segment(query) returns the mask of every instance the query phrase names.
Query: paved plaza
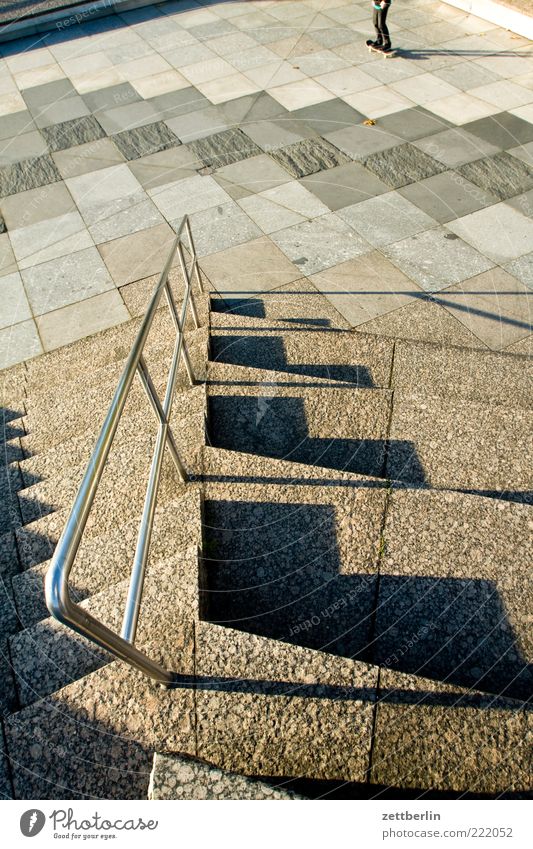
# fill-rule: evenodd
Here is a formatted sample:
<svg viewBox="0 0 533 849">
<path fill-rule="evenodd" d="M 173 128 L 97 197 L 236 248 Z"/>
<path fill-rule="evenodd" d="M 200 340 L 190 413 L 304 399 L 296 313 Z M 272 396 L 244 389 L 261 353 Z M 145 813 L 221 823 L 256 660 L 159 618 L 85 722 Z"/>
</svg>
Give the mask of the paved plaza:
<svg viewBox="0 0 533 849">
<path fill-rule="evenodd" d="M 435 0 L 394 0 L 389 17 L 395 58 L 369 54 L 364 42 L 372 33 L 369 0 L 261 0 L 257 2 L 186 2 L 165 3 L 70 25 L 61 23 L 47 33 L 0 45 L 0 320 L 0 367 L 12 365 L 129 319 L 129 284 L 159 273 L 182 215 L 190 215 L 203 270 L 214 288 L 232 300 L 301 280 L 326 295 L 353 327 L 374 333 L 521 353 L 530 352 L 533 279 L 533 46 L 526 39 Z"/>
</svg>

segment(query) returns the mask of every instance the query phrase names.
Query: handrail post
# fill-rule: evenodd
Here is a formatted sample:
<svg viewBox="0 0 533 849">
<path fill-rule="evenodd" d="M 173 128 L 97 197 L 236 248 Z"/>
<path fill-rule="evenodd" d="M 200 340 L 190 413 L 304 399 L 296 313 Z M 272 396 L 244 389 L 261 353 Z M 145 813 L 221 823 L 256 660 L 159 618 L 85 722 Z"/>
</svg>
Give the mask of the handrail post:
<svg viewBox="0 0 533 849">
<path fill-rule="evenodd" d="M 188 482 L 188 476 L 179 456 L 173 432 L 166 418 L 158 395 L 143 357 L 141 356 L 138 366 L 138 373 L 142 384 L 159 421 L 168 425 L 167 438 L 167 446 L 182 482 Z"/>
<path fill-rule="evenodd" d="M 196 250 L 188 215 L 185 219 L 185 227 L 189 243 L 193 267 L 200 293 L 203 293 L 203 286 L 199 269 Z"/>
</svg>

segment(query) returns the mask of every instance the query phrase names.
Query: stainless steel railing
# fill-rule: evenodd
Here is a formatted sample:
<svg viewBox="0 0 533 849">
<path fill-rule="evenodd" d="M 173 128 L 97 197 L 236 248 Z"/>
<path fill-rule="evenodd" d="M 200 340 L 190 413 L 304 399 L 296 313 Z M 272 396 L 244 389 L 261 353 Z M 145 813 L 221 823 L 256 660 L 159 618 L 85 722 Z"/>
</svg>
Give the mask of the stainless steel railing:
<svg viewBox="0 0 533 849">
<path fill-rule="evenodd" d="M 46 603 L 51 614 L 62 623 L 162 684 L 172 684 L 174 675 L 134 646 L 136 634 L 165 448 L 167 448 L 182 480 L 187 482 L 187 475 L 180 458 L 169 422 L 180 361 L 184 364 L 191 386 L 195 380 L 184 337 L 184 330 L 189 306 L 195 327 L 199 325 L 192 289 L 193 276 L 201 292 L 203 291 L 189 218 L 185 216 L 181 224 L 129 355 L 66 524 L 46 575 L 45 586 Z M 72 600 L 69 588 L 69 578 L 75 559 L 132 383 L 137 373 L 158 421 L 158 432 L 151 465 L 125 609 L 121 634 L 114 632 Z M 177 333 L 163 402 L 159 399 L 143 356 L 143 350 L 163 292 Z M 184 280 L 184 295 L 180 314 L 167 279 L 177 252 Z M 187 267 L 183 246 L 183 234 L 187 237 L 191 268 Z"/>
</svg>

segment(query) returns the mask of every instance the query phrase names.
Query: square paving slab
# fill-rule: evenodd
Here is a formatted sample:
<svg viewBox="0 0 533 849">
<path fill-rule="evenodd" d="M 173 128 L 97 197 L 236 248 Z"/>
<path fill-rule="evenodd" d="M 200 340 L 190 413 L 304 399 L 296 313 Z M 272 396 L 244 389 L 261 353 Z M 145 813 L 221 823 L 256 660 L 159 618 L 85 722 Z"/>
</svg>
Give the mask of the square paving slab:
<svg viewBox="0 0 533 849">
<path fill-rule="evenodd" d="M 509 273 L 529 287 L 531 289 L 533 289 L 533 252 L 520 257 L 504 266 Z"/>
<path fill-rule="evenodd" d="M 50 104 L 43 108 L 41 112 L 35 115 L 35 122 L 37 126 L 42 128 L 86 116 L 90 114 L 89 109 L 80 95 L 72 95 Z"/>
<path fill-rule="evenodd" d="M 397 192 L 389 192 L 339 210 L 337 214 L 375 247 L 379 247 L 436 226 L 437 221 L 424 211 Z"/>
<path fill-rule="evenodd" d="M 261 149 L 244 133 L 238 129 L 231 129 L 191 142 L 189 146 L 195 155 L 203 162 L 206 167 L 217 169 L 262 153 Z"/>
<path fill-rule="evenodd" d="M 33 132 L 25 133 L 13 138 L 7 138 L 0 141 L 0 166 L 11 164 L 33 157 L 38 157 L 48 152 L 48 147 L 40 132 L 34 130 Z"/>
<path fill-rule="evenodd" d="M 99 245 L 98 249 L 116 286 L 122 286 L 128 283 L 156 274 L 160 274 L 170 251 L 175 235 L 168 224 L 164 223 Z"/>
<path fill-rule="evenodd" d="M 205 108 L 196 110 L 177 117 L 165 119 L 168 126 L 172 131 L 178 135 L 181 141 L 185 143 L 211 135 L 229 129 L 231 125 L 226 118 L 222 110 L 217 106 L 206 106 Z"/>
<path fill-rule="evenodd" d="M 71 303 L 85 299 L 113 288 L 113 282 L 95 246 L 84 250 L 51 260 L 22 271 L 25 289 L 35 315 L 41 315 Z"/>
<path fill-rule="evenodd" d="M 290 115 L 292 119 L 305 125 L 320 135 L 337 131 L 345 127 L 352 127 L 360 123 L 365 118 L 362 114 L 342 100 L 334 99 L 293 111 Z"/>
<path fill-rule="evenodd" d="M 0 169 L 0 196 L 7 196 L 37 188 L 61 180 L 61 176 L 49 154 L 35 158 L 31 158 Z"/>
<path fill-rule="evenodd" d="M 500 264 L 514 259 L 530 252 L 530 248 L 533 244 L 533 221 L 507 204 L 499 203 L 448 223 L 448 228 L 494 262 Z M 494 238 L 497 232 L 499 238 Z"/>
<path fill-rule="evenodd" d="M 213 287 L 220 292 L 228 294 L 232 293 L 249 294 L 276 288 L 301 278 L 301 270 L 289 260 L 283 252 L 267 236 L 263 237 L 203 259 L 202 269 Z M 238 275 L 234 272 L 238 268 Z"/>
<path fill-rule="evenodd" d="M 13 138 L 20 134 L 34 131 L 37 127 L 30 112 L 22 109 L 18 111 L 10 114 L 0 116 L 0 138 Z"/>
<path fill-rule="evenodd" d="M 227 203 L 191 214 L 191 225 L 193 229 L 195 245 L 198 254 L 202 256 L 215 253 L 261 236 L 261 230 L 234 201 L 228 201 Z M 176 229 L 181 223 L 181 219 L 178 219 L 172 223 Z"/>
<path fill-rule="evenodd" d="M 285 168 L 292 177 L 298 178 L 347 164 L 351 159 L 324 139 L 306 139 L 284 148 L 273 151 L 270 155 L 281 165 Z"/>
<path fill-rule="evenodd" d="M 454 171 L 447 171 L 424 180 L 411 184 L 400 189 L 400 194 L 437 221 L 444 223 L 460 217 L 497 202 L 497 198 L 479 188 Z"/>
<path fill-rule="evenodd" d="M 499 152 L 498 147 L 470 133 L 462 127 L 445 130 L 427 138 L 419 139 L 415 142 L 415 146 L 438 161 L 450 168 L 484 157 L 493 155 Z"/>
<path fill-rule="evenodd" d="M 243 198 L 238 202 L 242 208 L 256 223 L 264 233 L 271 233 L 285 228 L 328 213 L 329 209 L 301 184 L 296 181 L 291 181 L 278 187 L 267 190 L 258 194 Z"/>
<path fill-rule="evenodd" d="M 500 149 L 505 150 L 533 141 L 533 124 L 507 112 L 503 112 L 465 124 L 463 129 Z"/>
<path fill-rule="evenodd" d="M 302 184 L 333 211 L 359 202 L 388 191 L 387 185 L 358 163 L 351 163 L 346 165 L 324 171 L 302 179 Z"/>
<path fill-rule="evenodd" d="M 153 123 L 114 135 L 113 140 L 116 145 L 126 160 L 132 160 L 177 146 L 181 143 L 176 135 L 162 122 Z"/>
<path fill-rule="evenodd" d="M 105 137 L 105 133 L 96 119 L 92 116 L 87 116 L 60 123 L 54 124 L 42 129 L 43 135 L 49 147 L 52 152 L 61 150 L 97 140 Z"/>
<path fill-rule="evenodd" d="M 225 191 L 219 186 L 212 176 L 204 176 L 196 175 L 191 177 L 157 187 L 148 192 L 153 201 L 168 221 L 176 221 L 185 215 L 190 214 L 214 207 L 228 202 L 229 198 Z"/>
<path fill-rule="evenodd" d="M 43 352 L 42 344 L 34 320 L 28 320 L 0 330 L 0 369 L 7 368 L 12 365 L 35 357 Z"/>
<path fill-rule="evenodd" d="M 459 173 L 483 190 L 491 193 L 501 200 L 509 198 L 527 191 L 533 187 L 533 167 L 515 157 L 504 152 L 494 156 L 470 162 L 458 167 Z"/>
<path fill-rule="evenodd" d="M 380 117 L 378 124 L 381 130 L 395 136 L 400 140 L 411 141 L 424 137 L 439 133 L 450 126 L 449 122 L 418 106 L 419 107 L 404 110 Z"/>
<path fill-rule="evenodd" d="M 71 96 L 78 96 L 71 82 L 67 79 L 61 79 L 55 81 L 31 87 L 23 90 L 22 96 L 30 112 L 34 115 L 39 115 L 45 107 L 55 104 Z"/>
<path fill-rule="evenodd" d="M 402 143 L 395 135 L 385 131 L 379 126 L 366 126 L 362 124 L 356 124 L 345 128 L 327 132 L 324 137 L 335 146 L 353 159 L 362 159 L 373 153 L 388 149 Z"/>
<path fill-rule="evenodd" d="M 104 129 L 106 133 L 111 134 L 118 133 L 140 127 L 146 124 L 151 124 L 164 119 L 160 111 L 150 101 L 140 101 L 117 106 L 108 110 L 103 110 L 98 113 L 98 121 Z"/>
<path fill-rule="evenodd" d="M 330 214 L 277 232 L 272 235 L 272 239 L 293 263 L 306 275 L 312 274 L 370 251 L 370 245 L 350 227 L 335 214 Z"/>
<path fill-rule="evenodd" d="M 98 140 L 53 153 L 53 159 L 62 177 L 66 179 L 106 168 L 122 162 L 124 158 L 111 139 L 104 138 Z"/>
<path fill-rule="evenodd" d="M 418 234 L 384 247 L 383 251 L 390 260 L 408 276 L 421 286 L 427 292 L 438 291 L 450 285 L 487 270 L 493 266 L 493 262 L 452 233 L 441 227 Z"/>
<path fill-rule="evenodd" d="M 316 132 L 302 121 L 294 120 L 290 117 L 275 118 L 269 121 L 253 122 L 246 122 L 243 127 L 247 135 L 263 150 L 268 152 L 292 145 L 305 139 L 317 136 Z"/>
<path fill-rule="evenodd" d="M 2 212 L 9 230 L 28 225 L 76 210 L 76 205 L 64 182 L 60 181 L 54 183 L 23 192 L 18 193 L 2 199 L 1 206 Z"/>
<path fill-rule="evenodd" d="M 262 154 L 224 167 L 218 170 L 214 176 L 215 180 L 232 197 L 236 199 L 267 190 L 286 183 L 288 176 L 286 170 L 279 165 L 267 154 Z"/>
<path fill-rule="evenodd" d="M 184 144 L 177 147 L 173 147 L 166 150 L 129 161 L 130 170 L 145 190 L 151 189 L 190 177 L 196 176 L 197 169 L 201 164 Z"/>
<path fill-rule="evenodd" d="M 432 176 L 445 170 L 443 165 L 411 144 L 407 143 L 394 148 L 373 154 L 363 160 L 363 165 L 373 174 L 393 188 L 398 188 Z"/>
<path fill-rule="evenodd" d="M 96 113 L 100 111 L 106 111 L 118 106 L 125 105 L 141 100 L 140 96 L 130 83 L 124 83 L 119 85 L 111 86 L 83 94 L 83 100 L 91 112 Z"/>
</svg>

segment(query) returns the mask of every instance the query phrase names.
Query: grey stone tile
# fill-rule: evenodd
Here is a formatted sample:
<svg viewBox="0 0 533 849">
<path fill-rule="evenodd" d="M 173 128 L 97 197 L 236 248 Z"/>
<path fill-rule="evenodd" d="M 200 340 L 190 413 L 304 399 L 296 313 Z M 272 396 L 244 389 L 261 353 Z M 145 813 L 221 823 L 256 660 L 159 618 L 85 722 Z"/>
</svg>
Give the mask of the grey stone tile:
<svg viewBox="0 0 533 849">
<path fill-rule="evenodd" d="M 352 127 L 362 122 L 364 116 L 355 109 L 340 99 L 334 99 L 296 110 L 290 113 L 291 119 L 304 124 L 320 135 L 324 135 L 346 127 Z"/>
<path fill-rule="evenodd" d="M 31 267 L 67 254 L 79 251 L 92 246 L 92 240 L 81 217 L 78 212 L 70 212 L 61 216 L 55 217 L 13 230 L 10 235 L 13 249 L 20 269 Z"/>
<path fill-rule="evenodd" d="M 154 123 L 161 120 L 161 110 L 157 109 L 150 101 L 141 101 L 139 102 L 131 103 L 98 112 L 98 121 L 104 129 L 110 135 L 140 127 L 144 125 Z"/>
<path fill-rule="evenodd" d="M 363 159 L 371 154 L 394 147 L 400 143 L 397 137 L 381 129 L 381 126 L 366 126 L 361 124 L 326 133 L 325 138 L 353 159 Z"/>
<path fill-rule="evenodd" d="M 317 139 L 306 139 L 275 151 L 270 154 L 277 162 L 285 168 L 292 177 L 299 178 L 347 164 L 351 161 L 348 156 L 340 151 L 327 141 L 319 138 Z"/>
<path fill-rule="evenodd" d="M 18 163 L 0 169 L 0 196 L 7 196 L 39 187 L 61 180 L 61 177 L 52 159 L 48 154 L 40 157 L 28 159 Z"/>
<path fill-rule="evenodd" d="M 2 213 L 10 230 L 20 227 L 27 226 L 33 223 L 70 212 L 75 210 L 75 204 L 65 184 L 61 181 L 23 192 L 18 193 L 2 199 L 1 204 Z"/>
<path fill-rule="evenodd" d="M 147 190 L 190 177 L 196 176 L 197 169 L 201 167 L 201 163 L 188 148 L 185 144 L 130 161 L 129 168 L 143 188 Z"/>
<path fill-rule="evenodd" d="M 164 219 L 152 201 L 141 195 L 135 201 L 125 208 L 115 212 L 108 212 L 104 210 L 101 218 L 88 227 L 89 233 L 96 245 L 128 235 L 137 233 L 142 230 L 164 223 Z"/>
<path fill-rule="evenodd" d="M 72 95 L 43 107 L 42 111 L 35 115 L 35 123 L 40 128 L 44 127 L 89 115 L 89 110 L 81 96 L 77 95 Z"/>
<path fill-rule="evenodd" d="M 177 220 L 187 214 L 191 214 L 226 203 L 230 198 L 211 176 L 205 176 L 195 175 L 195 176 L 149 190 L 149 195 L 168 221 Z"/>
<path fill-rule="evenodd" d="M 238 32 L 236 28 L 229 20 L 219 19 L 208 23 L 200 24 L 189 29 L 189 32 L 200 41 L 209 40 L 209 39 L 233 33 Z"/>
<path fill-rule="evenodd" d="M 35 322 L 31 319 L 0 330 L 0 369 L 8 368 L 12 365 L 25 361 L 41 354 L 43 350 Z"/>
<path fill-rule="evenodd" d="M 508 149 L 508 153 L 520 159 L 529 165 L 533 165 L 533 141 L 515 148 Z"/>
<path fill-rule="evenodd" d="M 337 214 L 376 248 L 399 240 L 436 226 L 437 222 L 428 211 L 424 211 L 397 192 L 389 192 L 354 205 L 339 210 Z"/>
<path fill-rule="evenodd" d="M 499 203 L 447 223 L 449 229 L 496 263 L 501 264 L 512 260 L 529 252 L 533 243 L 533 221 L 507 204 Z"/>
<path fill-rule="evenodd" d="M 400 189 L 400 193 L 412 203 L 440 223 L 445 223 L 473 212 L 497 202 L 497 198 L 471 183 L 459 174 L 452 171 L 447 171 L 424 180 L 412 184 Z"/>
<path fill-rule="evenodd" d="M 35 315 L 41 315 L 64 306 L 112 289 L 114 284 L 95 247 L 91 247 L 84 250 L 61 257 L 21 271 L 27 295 Z"/>
<path fill-rule="evenodd" d="M 505 270 L 533 290 L 533 252 L 522 256 L 504 265 Z"/>
<path fill-rule="evenodd" d="M 220 106 L 230 124 L 244 124 L 248 122 L 257 122 L 269 120 L 283 116 L 289 115 L 286 109 L 266 92 L 259 92 L 259 93 L 236 98 L 225 103 L 220 104 Z"/>
<path fill-rule="evenodd" d="M 147 199 L 146 194 L 143 190 L 126 164 L 126 163 L 67 179 L 67 185 L 76 203 L 81 214 L 88 225 L 95 224 L 104 217 L 113 214 Z"/>
<path fill-rule="evenodd" d="M 202 109 L 196 110 L 168 120 L 166 122 L 168 126 L 179 138 L 184 143 L 196 140 L 228 129 L 231 125 L 225 116 L 222 110 L 217 106 L 208 106 Z"/>
<path fill-rule="evenodd" d="M 300 183 L 293 180 L 282 185 L 241 199 L 239 204 L 264 233 L 271 233 L 328 213 L 329 209 Z"/>
<path fill-rule="evenodd" d="M 453 316 L 488 347 L 498 351 L 529 336 L 533 330 L 533 324 L 531 312 L 531 289 L 502 268 L 497 267 L 448 288 L 439 294 L 439 303 Z"/>
<path fill-rule="evenodd" d="M 21 277 L 18 271 L 10 274 L 2 274 L 0 278 L 0 296 L 2 304 L 2 310 L 0 316 L 0 328 L 2 329 L 32 318 L 29 306 L 24 290 Z"/>
<path fill-rule="evenodd" d="M 401 270 L 428 292 L 438 291 L 489 269 L 495 264 L 443 227 L 417 234 L 383 248 L 385 255 Z"/>
<path fill-rule="evenodd" d="M 499 149 L 491 143 L 473 135 L 461 127 L 450 129 L 429 137 L 415 141 L 414 145 L 424 152 L 448 167 L 453 168 L 484 156 L 491 156 L 498 153 Z"/>
<path fill-rule="evenodd" d="M 48 146 L 41 134 L 37 131 L 25 133 L 13 138 L 7 138 L 0 141 L 0 166 L 15 163 L 29 158 L 42 156 L 48 152 Z"/>
<path fill-rule="evenodd" d="M 197 253 L 201 256 L 213 254 L 252 240 L 262 235 L 261 231 L 256 225 L 234 201 L 195 213 L 190 217 Z M 181 219 L 171 223 L 176 227 L 181 223 Z"/>
<path fill-rule="evenodd" d="M 371 251 L 371 246 L 350 227 L 335 214 L 329 213 L 328 215 L 276 232 L 271 237 L 274 242 L 297 267 L 306 275 L 313 274 Z"/>
<path fill-rule="evenodd" d="M 287 182 L 287 172 L 265 153 L 224 167 L 218 170 L 214 177 L 217 182 L 233 198 L 240 198 L 276 187 Z"/>
<path fill-rule="evenodd" d="M 326 48 L 332 48 L 347 44 L 355 40 L 353 31 L 346 27 L 333 26 L 321 29 L 313 29 L 312 34 L 312 38 L 321 45 Z"/>
<path fill-rule="evenodd" d="M 372 174 L 359 163 L 351 163 L 346 165 L 316 174 L 302 179 L 302 184 L 332 210 L 336 210 L 359 202 L 388 191 L 388 186 Z"/>
<path fill-rule="evenodd" d="M 22 110 L 6 115 L 0 116 L 0 138 L 8 138 L 15 137 L 20 134 L 31 132 L 37 128 L 31 114 L 28 110 Z"/>
<path fill-rule="evenodd" d="M 51 151 L 53 152 L 91 142 L 105 137 L 105 133 L 96 119 L 92 116 L 86 116 L 46 127 L 42 129 L 42 133 Z"/>
<path fill-rule="evenodd" d="M 11 274 L 17 271 L 17 265 L 12 248 L 10 239 L 7 233 L 0 234 L 0 276 Z"/>
<path fill-rule="evenodd" d="M 53 159 L 62 177 L 66 179 L 106 168 L 122 162 L 124 158 L 111 139 L 105 138 L 53 153 Z"/>
<path fill-rule="evenodd" d="M 243 128 L 248 136 L 264 151 L 272 151 L 318 135 L 304 123 L 294 120 L 290 117 L 281 117 L 269 121 L 251 122 L 246 122 Z"/>
<path fill-rule="evenodd" d="M 487 69 L 471 61 L 465 61 L 450 66 L 437 69 L 433 73 L 438 77 L 448 83 L 464 91 L 497 81 L 501 78 Z"/>
<path fill-rule="evenodd" d="M 206 167 L 217 169 L 262 153 L 261 149 L 239 129 L 230 129 L 190 143 L 189 147 L 203 162 Z"/>
<path fill-rule="evenodd" d="M 126 160 L 132 160 L 178 146 L 180 142 L 178 138 L 164 122 L 158 122 L 146 125 L 114 135 L 113 141 L 121 152 Z"/>
<path fill-rule="evenodd" d="M 507 153 L 503 152 L 494 156 L 476 160 L 465 164 L 456 168 L 460 174 L 480 188 L 495 195 L 498 199 L 503 200 L 525 192 L 533 187 L 533 167 Z"/>
<path fill-rule="evenodd" d="M 434 175 L 446 170 L 444 166 L 409 143 L 394 148 L 373 154 L 363 160 L 363 164 L 368 170 L 393 188 L 398 188 Z"/>
<path fill-rule="evenodd" d="M 72 96 L 78 95 L 69 79 L 62 79 L 26 89 L 21 92 L 23 98 L 30 112 L 34 115 L 40 114 L 44 107 L 45 107 Z"/>
<path fill-rule="evenodd" d="M 507 112 L 503 112 L 462 125 L 463 129 L 476 136 L 503 150 L 533 141 L 533 124 Z"/>
<path fill-rule="evenodd" d="M 166 120 L 200 110 L 211 106 L 210 101 L 195 88 L 191 86 L 177 91 L 168 93 L 154 97 L 146 101 L 153 109 L 158 117 L 153 120 Z"/>
<path fill-rule="evenodd" d="M 130 83 L 125 83 L 118 85 L 109 87 L 85 93 L 82 97 L 91 112 L 107 111 L 119 106 L 124 106 L 142 99 L 136 90 L 132 87 Z"/>
<path fill-rule="evenodd" d="M 379 120 L 380 129 L 395 136 L 400 140 L 411 141 L 438 133 L 450 127 L 450 123 L 419 106 L 418 107 L 404 110 L 383 116 Z"/>
</svg>

